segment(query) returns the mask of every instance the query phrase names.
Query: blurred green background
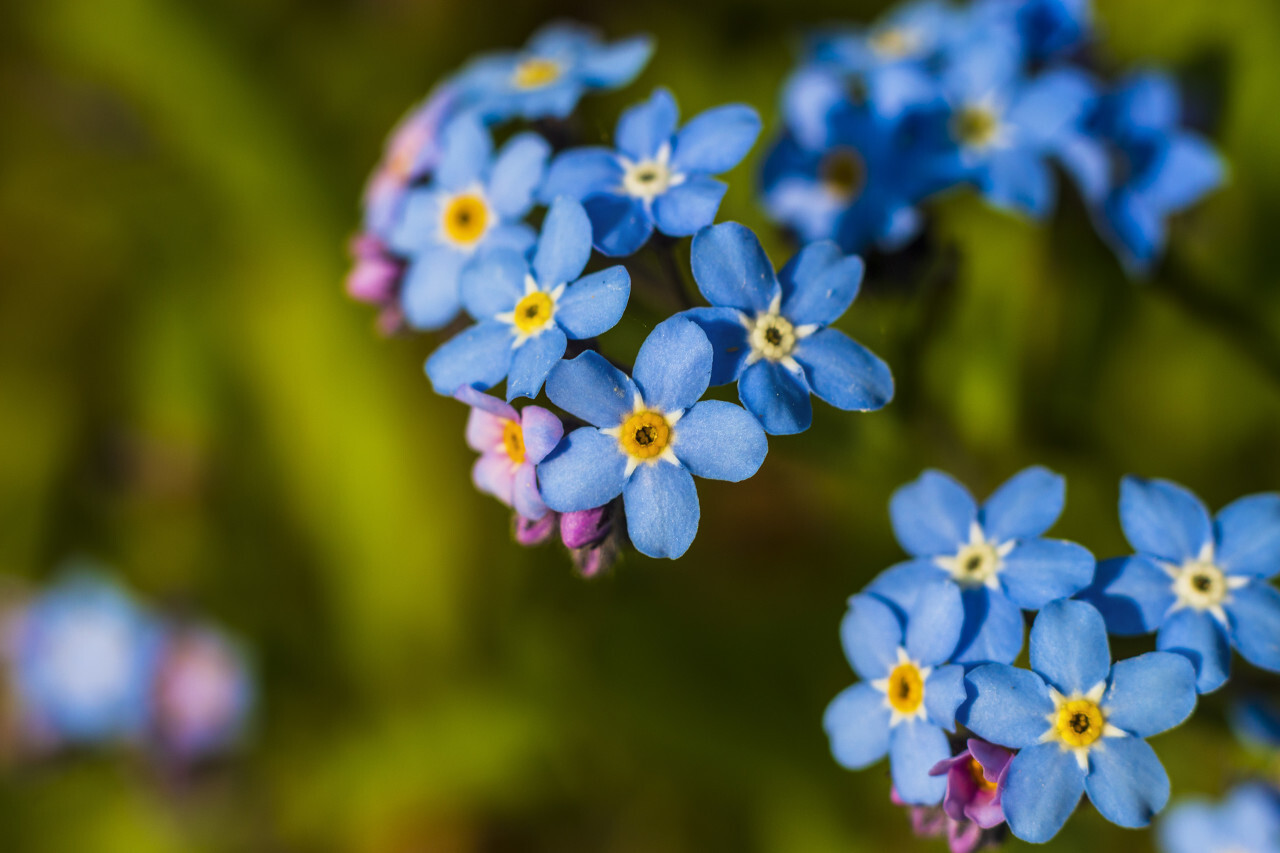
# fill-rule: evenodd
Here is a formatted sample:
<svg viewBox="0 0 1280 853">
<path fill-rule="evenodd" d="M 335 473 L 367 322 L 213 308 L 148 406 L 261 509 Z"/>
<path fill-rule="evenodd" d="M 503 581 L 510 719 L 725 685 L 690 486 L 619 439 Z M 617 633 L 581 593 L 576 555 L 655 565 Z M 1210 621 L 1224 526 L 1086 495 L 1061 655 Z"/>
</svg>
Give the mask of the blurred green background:
<svg viewBox="0 0 1280 853">
<path fill-rule="evenodd" d="M 634 87 L 583 102 L 588 127 L 607 132 L 618 110 L 663 83 L 690 113 L 729 99 L 755 103 L 776 129 L 775 99 L 801 27 L 831 19 L 870 20 L 885 4 L 812 0 L 643 4 L 269 0 L 41 0 L 0 8 L 0 572 L 36 581 L 73 552 L 109 560 L 147 598 L 196 607 L 241 634 L 255 651 L 263 703 L 250 745 L 236 760 L 179 785 L 109 752 L 4 770 L 0 784 L 0 848 L 18 851 L 864 851 L 943 848 L 940 841 L 912 841 L 905 815 L 888 804 L 887 767 L 849 774 L 831 760 L 819 721 L 826 703 L 853 679 L 836 637 L 846 597 L 901 556 L 888 527 L 888 495 L 927 465 L 949 469 L 983 495 L 1022 466 L 1040 461 L 1069 476 L 1069 506 L 1055 531 L 1107 556 L 1126 550 L 1114 511 L 1121 474 L 1166 475 L 1195 489 L 1213 506 L 1280 485 L 1280 244 L 1273 232 L 1280 215 L 1280 7 L 1272 0 L 1101 0 L 1102 54 L 1121 69 L 1149 60 L 1187 70 L 1219 110 L 1217 135 L 1232 165 L 1232 184 L 1178 224 L 1169 275 L 1141 285 L 1126 280 L 1069 191 L 1048 228 L 995 213 L 963 194 L 937 206 L 938 239 L 961 259 L 954 283 L 913 287 L 872 279 L 844 325 L 894 366 L 899 399 L 878 415 L 847 415 L 819 406 L 811 433 L 775 440 L 762 473 L 742 486 L 702 481 L 703 527 L 687 558 L 675 563 L 632 557 L 595 583 L 574 578 L 559 547 L 525 550 L 510 542 L 508 510 L 471 489 L 463 407 L 433 395 L 420 370 L 433 339 L 378 339 L 370 311 L 344 297 L 345 242 L 358 223 L 358 193 L 392 122 L 434 82 L 477 50 L 516 46 L 540 23 L 563 14 L 600 25 L 613 36 L 649 30 L 659 49 Z M 1218 792 L 1240 767 L 1213 696 L 1190 724 L 1155 741 L 1178 792 Z M 1057 850 L 1147 850 L 1152 836 L 1120 830 L 1085 810 L 1054 843 Z M 721 216 L 767 229 L 750 190 L 762 145 L 736 174 Z M 790 252 L 775 237 L 768 246 L 779 264 Z"/>
</svg>

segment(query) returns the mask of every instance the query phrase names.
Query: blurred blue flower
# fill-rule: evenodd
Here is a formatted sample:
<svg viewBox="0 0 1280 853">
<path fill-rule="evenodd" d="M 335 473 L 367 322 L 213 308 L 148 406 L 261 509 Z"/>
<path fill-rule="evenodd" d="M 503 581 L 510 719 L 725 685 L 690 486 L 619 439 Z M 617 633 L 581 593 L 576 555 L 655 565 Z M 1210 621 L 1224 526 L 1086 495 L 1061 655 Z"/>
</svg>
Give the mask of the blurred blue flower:
<svg viewBox="0 0 1280 853">
<path fill-rule="evenodd" d="M 1187 800 L 1177 804 L 1160 821 L 1158 827 L 1159 848 L 1164 853 L 1280 853 L 1280 793 L 1269 787 L 1257 783 L 1238 786 L 1222 801 L 1216 804 L 1200 799 Z"/>
<path fill-rule="evenodd" d="M 843 691 L 827 707 L 823 721 L 836 762 L 850 769 L 862 769 L 889 754 L 894 788 L 903 802 L 919 805 L 939 804 L 946 790 L 946 777 L 930 775 L 931 768 L 952 756 L 945 730 L 954 731 L 957 710 L 966 698 L 963 667 L 947 664 L 961 633 L 961 610 L 958 591 L 953 585 L 936 582 L 924 585 L 904 622 L 896 610 L 872 595 L 853 595 L 841 627 L 841 637 L 847 659 L 862 681 Z"/>
<path fill-rule="evenodd" d="M 1064 478 L 1042 467 L 1030 467 L 1010 478 L 980 508 L 965 487 L 943 472 L 930 470 L 894 493 L 889 506 L 896 539 L 914 559 L 886 570 L 866 588 L 909 612 L 922 585 L 944 576 L 960 587 L 966 619 L 954 660 L 958 663 L 1012 663 L 1023 646 L 1023 610 L 1039 610 L 1054 600 L 1071 596 L 1090 584 L 1096 564 L 1088 549 L 1071 542 L 1041 538 L 1061 515 L 1065 500 Z"/>
<path fill-rule="evenodd" d="M 770 434 L 791 434 L 806 430 L 812 421 L 811 393 L 845 411 L 870 411 L 884 406 L 893 396 L 893 378 L 885 362 L 838 330 L 827 327 L 845 312 L 858 293 L 864 264 L 857 256 L 843 256 L 836 245 L 828 241 L 808 245 L 776 275 L 755 234 L 739 223 L 724 223 L 701 230 L 692 241 L 691 259 L 694 276 L 702 293 L 714 307 L 690 309 L 681 314 L 701 326 L 716 351 L 711 380 L 714 385 L 737 381 L 740 399 Z"/>
<path fill-rule="evenodd" d="M 992 26 L 1009 25 L 1018 33 L 1025 62 L 1039 62 L 1060 57 L 1079 48 L 1092 36 L 1092 10 L 1090 0 L 981 0 L 973 6 L 974 26 Z"/>
<path fill-rule="evenodd" d="M 236 642 L 215 628 L 205 625 L 175 627 L 166 632 L 160 652 L 154 692 L 154 728 L 160 747 L 179 761 L 196 761 L 227 749 L 245 732 L 255 700 L 255 689 L 245 655 Z"/>
<path fill-rule="evenodd" d="M 575 148 L 560 154 L 551 165 L 540 195 L 546 202 L 563 194 L 582 200 L 593 224 L 595 246 L 607 256 L 624 256 L 636 252 L 649 238 L 654 228 L 671 237 L 689 236 L 713 222 L 727 186 L 712 176 L 734 168 L 751 148 L 762 128 L 755 109 L 741 104 L 724 105 L 698 114 L 677 131 L 678 111 L 671 93 L 660 88 L 645 102 L 629 108 L 619 119 L 615 135 L 617 151 L 602 147 Z"/>
<path fill-rule="evenodd" d="M 712 348 L 705 334 L 693 323 L 677 315 L 657 325 L 640 348 L 631 378 L 591 350 L 555 366 L 547 381 L 547 395 L 557 406 L 592 425 L 572 431 L 537 469 L 544 501 L 558 512 L 576 512 L 602 506 L 622 494 L 629 537 L 639 551 L 653 557 L 679 558 L 688 548 L 696 535 L 700 511 L 693 476 L 739 482 L 756 473 L 767 453 L 767 438 L 755 418 L 738 406 L 724 401 L 699 401 L 709 386 L 713 360 Z"/>
<path fill-rule="evenodd" d="M 544 117 L 563 118 L 570 114 L 586 91 L 619 88 L 631 82 L 648 62 L 653 46 L 649 36 L 637 36 L 606 44 L 595 30 L 574 23 L 560 22 L 547 25 L 534 34 L 522 50 L 490 53 L 478 57 L 460 70 L 451 82 L 470 107 L 489 122 L 519 116 L 529 120 Z"/>
<path fill-rule="evenodd" d="M 126 592 L 102 575 L 76 570 L 32 601 L 20 618 L 14 658 L 14 682 L 23 719 L 38 735 L 52 737 L 55 741 L 88 742 L 140 736 L 150 724 L 151 697 L 160 632 L 151 615 L 139 607 Z"/>
<path fill-rule="evenodd" d="M 550 148 L 540 136 L 529 132 L 514 136 L 494 157 L 491 136 L 473 115 L 461 115 L 451 121 L 443 133 L 440 157 L 431 183 L 411 190 L 403 201 L 403 209 L 388 237 L 387 244 L 396 254 L 409 258 L 401 290 L 402 309 L 409 324 L 418 329 L 440 329 L 457 315 L 460 307 L 459 282 L 465 264 L 481 249 L 505 248 L 521 254 L 534 243 L 534 231 L 520 221 L 533 205 L 535 190 L 542 179 Z"/>
<path fill-rule="evenodd" d="M 1030 646 L 1031 671 L 1000 664 L 981 665 L 967 675 L 970 698 L 960 710 L 958 719 L 984 739 L 1019 751 L 1009 766 L 1002 803 L 1011 832 L 1020 839 L 1042 844 L 1058 833 L 1085 791 L 1098 811 L 1111 822 L 1127 827 L 1142 827 L 1163 808 L 1169 797 L 1169 780 L 1157 756 L 1143 738 L 1159 734 L 1183 722 L 1196 704 L 1195 673 L 1184 657 L 1156 651 L 1112 664 L 1105 625 L 1100 613 L 1084 601 L 1060 600 L 1043 607 L 1032 626 Z"/>
<path fill-rule="evenodd" d="M 553 203 L 545 218 L 531 265 L 521 251 L 499 247 L 481 254 L 462 271 L 462 304 L 477 323 L 442 345 L 426 362 L 426 371 L 438 393 L 452 394 L 463 386 L 491 387 L 507 378 L 506 399 L 537 396 L 549 371 L 563 357 L 569 339 L 593 338 L 613 327 L 623 315 L 631 291 L 628 270 L 619 265 L 582 277 L 591 253 L 591 225 L 580 203 L 564 196 Z"/>
<path fill-rule="evenodd" d="M 1189 490 L 1166 480 L 1148 480 L 1130 476 L 1121 483 L 1120 516 L 1125 535 L 1138 554 L 1102 562 L 1092 585 L 1079 595 L 1102 611 L 1112 634 L 1135 635 L 1157 631 L 1157 648 L 1184 654 L 1196 667 L 1200 693 L 1214 691 L 1228 679 L 1233 645 L 1250 664 L 1280 672 L 1280 592 L 1266 581 L 1280 571 L 1280 493 L 1244 496 L 1221 510 L 1212 520 L 1204 504 Z"/>
<path fill-rule="evenodd" d="M 1232 702 L 1229 721 L 1236 737 L 1247 744 L 1260 746 L 1267 749 L 1280 750 L 1280 698 L 1255 695 Z"/>
</svg>

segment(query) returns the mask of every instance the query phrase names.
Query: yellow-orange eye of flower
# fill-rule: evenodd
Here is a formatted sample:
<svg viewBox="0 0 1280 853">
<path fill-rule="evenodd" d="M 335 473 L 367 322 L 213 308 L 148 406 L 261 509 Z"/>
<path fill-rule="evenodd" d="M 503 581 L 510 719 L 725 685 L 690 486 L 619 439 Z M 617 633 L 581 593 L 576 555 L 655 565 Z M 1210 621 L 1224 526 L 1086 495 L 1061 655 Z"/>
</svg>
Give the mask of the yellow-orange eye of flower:
<svg viewBox="0 0 1280 853">
<path fill-rule="evenodd" d="M 554 304 L 550 295 L 541 291 L 534 291 L 523 297 L 517 304 L 513 313 L 513 323 L 522 334 L 529 334 L 542 328 L 551 320 L 554 310 Z"/>
<path fill-rule="evenodd" d="M 1105 719 L 1098 704 L 1090 699 L 1085 698 L 1065 701 L 1059 706 L 1055 723 L 1055 730 L 1062 741 L 1072 747 L 1087 747 L 1104 735 Z"/>
<path fill-rule="evenodd" d="M 514 465 L 520 465 L 525 461 L 526 453 L 522 428 L 518 422 L 511 420 L 506 420 L 503 424 L 502 447 Z"/>
<path fill-rule="evenodd" d="M 854 148 L 844 146 L 834 148 L 825 155 L 819 165 L 819 176 L 822 183 L 837 198 L 851 200 L 861 192 L 866 180 L 866 169 L 864 160 Z"/>
<path fill-rule="evenodd" d="M 546 86 L 558 79 L 561 75 L 561 68 L 557 61 L 542 58 L 534 57 L 520 62 L 515 69 L 512 80 L 515 86 L 521 89 L 533 89 Z"/>
<path fill-rule="evenodd" d="M 474 194 L 464 194 L 455 197 L 446 205 L 443 216 L 444 232 L 452 242 L 462 244 L 472 244 L 483 236 L 488 225 L 489 211 L 483 198 Z"/>
<path fill-rule="evenodd" d="M 644 460 L 658 457 L 671 443 L 671 429 L 667 420 L 661 413 L 653 411 L 641 411 L 630 416 L 623 424 L 619 432 L 619 440 L 624 450 L 633 457 Z"/>
<path fill-rule="evenodd" d="M 991 791 L 997 789 L 997 784 L 988 780 L 985 775 L 983 767 L 977 759 L 971 756 L 969 760 L 968 770 L 972 781 L 977 785 L 980 790 Z"/>
<path fill-rule="evenodd" d="M 961 108 L 952 121 L 952 133 L 955 139 L 964 146 L 984 148 L 994 142 L 999 132 L 1000 126 L 999 120 L 993 111 L 986 107 L 972 105 Z"/>
<path fill-rule="evenodd" d="M 890 706 L 904 716 L 914 715 L 923 703 L 924 685 L 919 668 L 914 663 L 904 662 L 895 667 L 889 675 L 886 694 Z"/>
</svg>

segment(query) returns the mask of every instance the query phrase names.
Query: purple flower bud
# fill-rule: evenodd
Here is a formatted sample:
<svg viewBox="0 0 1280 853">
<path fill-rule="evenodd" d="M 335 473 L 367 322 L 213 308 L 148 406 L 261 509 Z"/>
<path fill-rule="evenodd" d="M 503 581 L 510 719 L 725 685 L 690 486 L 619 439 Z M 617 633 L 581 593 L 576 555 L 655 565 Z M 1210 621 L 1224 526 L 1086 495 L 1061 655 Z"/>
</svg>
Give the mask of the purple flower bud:
<svg viewBox="0 0 1280 853">
<path fill-rule="evenodd" d="M 517 513 L 515 517 L 515 539 L 521 546 L 536 546 L 544 544 L 555 534 L 560 514 L 549 510 L 542 518 L 535 520 L 527 519 Z"/>
<path fill-rule="evenodd" d="M 983 829 L 993 828 L 1004 822 L 1001 798 L 1012 752 L 979 739 L 968 739 L 967 749 L 952 758 L 940 762 L 931 769 L 930 775 L 947 775 L 947 786 L 942 808 L 953 821 L 971 821 Z"/>
<path fill-rule="evenodd" d="M 948 822 L 945 812 L 937 806 L 917 806 L 909 804 L 902 800 L 895 787 L 891 787 L 890 794 L 890 800 L 895 805 L 908 808 L 913 832 L 917 837 L 932 837 L 942 834 Z"/>
<path fill-rule="evenodd" d="M 588 548 L 601 544 L 613 529 L 613 516 L 611 505 L 607 505 L 583 511 L 564 513 L 561 518 L 561 537 L 564 545 L 572 550 Z"/>
</svg>

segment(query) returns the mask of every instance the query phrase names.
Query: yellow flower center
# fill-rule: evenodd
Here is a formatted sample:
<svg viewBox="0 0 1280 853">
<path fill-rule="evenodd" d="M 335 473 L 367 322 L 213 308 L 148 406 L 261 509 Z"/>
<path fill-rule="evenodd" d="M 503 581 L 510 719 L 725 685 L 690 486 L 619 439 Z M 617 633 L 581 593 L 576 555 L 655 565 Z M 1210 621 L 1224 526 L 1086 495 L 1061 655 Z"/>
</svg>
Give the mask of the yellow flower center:
<svg viewBox="0 0 1280 853">
<path fill-rule="evenodd" d="M 1188 562 L 1174 572 L 1173 591 L 1180 601 L 1197 610 L 1207 610 L 1221 605 L 1229 596 L 1229 586 L 1227 576 L 1211 561 L 1195 560 Z"/>
<path fill-rule="evenodd" d="M 873 51 L 883 57 L 893 59 L 905 58 L 920 49 L 920 40 L 917 34 L 909 29 L 897 27 L 883 28 L 872 35 L 869 40 L 870 45 Z"/>
<path fill-rule="evenodd" d="M 763 358 L 770 361 L 780 361 L 789 357 L 797 342 L 798 337 L 794 325 L 780 314 L 771 311 L 757 316 L 753 323 L 749 336 L 750 343 L 753 351 Z"/>
<path fill-rule="evenodd" d="M 550 295 L 541 291 L 533 291 L 522 298 L 517 304 L 513 313 L 513 322 L 517 329 L 522 333 L 527 335 L 542 328 L 551 320 L 554 309 L 554 303 Z"/>
<path fill-rule="evenodd" d="M 1103 736 L 1106 723 L 1101 709 L 1097 703 L 1087 698 L 1067 700 L 1059 705 L 1054 725 L 1056 733 L 1062 742 L 1073 748 L 1087 747 Z"/>
<path fill-rule="evenodd" d="M 914 715 L 919 709 L 923 701 L 924 693 L 924 683 L 918 666 L 910 661 L 898 664 L 889 675 L 886 694 L 890 706 L 904 716 Z"/>
<path fill-rule="evenodd" d="M 453 242 L 466 245 L 474 243 L 484 235 L 488 224 L 489 213 L 487 205 L 483 198 L 478 195 L 469 193 L 456 196 L 446 205 L 443 217 L 444 230 L 448 238 Z"/>
<path fill-rule="evenodd" d="M 558 79 L 561 75 L 561 69 L 559 63 L 553 60 L 543 58 L 533 57 L 519 63 L 513 74 L 513 83 L 517 88 L 527 90 L 546 86 Z"/>
<path fill-rule="evenodd" d="M 825 155 L 819 165 L 819 179 L 830 193 L 840 199 L 851 200 L 861 191 L 865 183 L 866 173 L 865 162 L 856 150 L 850 147 L 844 146 L 834 148 Z"/>
<path fill-rule="evenodd" d="M 623 424 L 619 432 L 619 441 L 626 453 L 635 458 L 645 460 L 657 457 L 670 445 L 672 439 L 670 424 L 660 412 L 645 410 L 631 415 Z"/>
<path fill-rule="evenodd" d="M 999 119 L 992 110 L 984 106 L 969 105 L 960 109 L 952 119 L 952 135 L 961 145 L 980 148 L 987 147 L 995 141 L 1000 129 Z"/>
<path fill-rule="evenodd" d="M 997 788 L 997 784 L 988 780 L 985 775 L 984 769 L 978 760 L 971 756 L 968 765 L 968 771 L 973 782 L 977 785 L 980 790 L 987 791 L 992 791 Z"/>
<path fill-rule="evenodd" d="M 513 465 L 521 465 L 525 461 L 526 453 L 522 428 L 518 421 L 508 420 L 503 422 L 502 446 Z"/>
</svg>

